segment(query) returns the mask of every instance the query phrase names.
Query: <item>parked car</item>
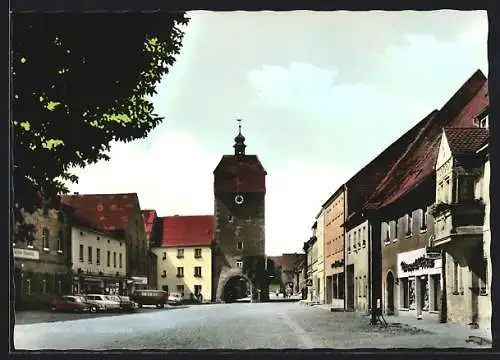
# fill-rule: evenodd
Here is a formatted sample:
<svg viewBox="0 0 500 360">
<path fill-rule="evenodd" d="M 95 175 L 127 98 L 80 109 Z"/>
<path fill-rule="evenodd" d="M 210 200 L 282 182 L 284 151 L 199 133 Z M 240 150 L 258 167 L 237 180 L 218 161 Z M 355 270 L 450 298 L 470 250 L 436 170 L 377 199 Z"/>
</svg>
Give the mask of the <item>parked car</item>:
<svg viewBox="0 0 500 360">
<path fill-rule="evenodd" d="M 90 305 L 94 305 L 96 306 L 98 311 L 109 311 L 118 310 L 120 307 L 119 303 L 116 302 L 109 299 L 108 299 L 106 295 L 98 294 L 89 294 L 85 296 L 87 301 Z"/>
<path fill-rule="evenodd" d="M 183 298 L 181 294 L 179 293 L 171 293 L 168 298 L 168 304 L 171 305 L 178 305 L 182 304 Z"/>
<path fill-rule="evenodd" d="M 144 305 L 154 305 L 158 308 L 163 308 L 166 303 L 167 303 L 168 299 L 168 292 L 160 290 L 136 290 L 131 297 L 132 301 L 137 302 L 139 309 Z"/>
<path fill-rule="evenodd" d="M 138 304 L 130 299 L 130 297 L 126 296 L 119 296 L 120 304 L 120 306 L 123 312 L 124 311 L 133 312 L 134 311 L 138 308 Z"/>
<path fill-rule="evenodd" d="M 89 310 L 89 304 L 81 298 L 77 296 L 66 295 L 54 300 L 51 303 L 51 310 L 55 312 L 56 311 L 62 311 L 83 312 Z"/>
</svg>

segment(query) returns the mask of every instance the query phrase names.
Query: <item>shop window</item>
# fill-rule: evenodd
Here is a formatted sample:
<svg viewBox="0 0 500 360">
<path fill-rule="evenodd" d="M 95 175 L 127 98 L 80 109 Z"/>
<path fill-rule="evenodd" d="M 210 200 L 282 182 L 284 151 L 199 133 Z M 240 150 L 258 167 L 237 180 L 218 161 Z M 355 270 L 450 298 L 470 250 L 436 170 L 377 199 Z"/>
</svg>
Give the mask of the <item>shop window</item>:
<svg viewBox="0 0 500 360">
<path fill-rule="evenodd" d="M 199 266 L 195 267 L 194 268 L 194 276 L 197 277 L 201 277 L 202 275 L 202 270 L 201 272 L 202 268 Z"/>
<path fill-rule="evenodd" d="M 480 281 L 480 295 L 487 295 L 488 293 L 488 260 L 489 259 L 485 258 L 483 260 L 483 276 L 481 276 Z"/>
<path fill-rule="evenodd" d="M 90 264 L 92 263 L 93 255 L 92 250 L 93 250 L 91 246 L 89 246 L 88 249 L 88 263 Z"/>
<path fill-rule="evenodd" d="M 177 258 L 184 258 L 184 249 L 178 249 L 177 252 Z"/>
<path fill-rule="evenodd" d="M 177 292 L 181 294 L 181 297 L 184 297 L 184 285 L 177 285 Z"/>
<path fill-rule="evenodd" d="M 45 250 L 49 250 L 49 246 L 50 232 L 48 229 L 49 228 L 43 228 L 42 232 L 43 248 Z"/>
<path fill-rule="evenodd" d="M 79 261 L 82 262 L 84 261 L 84 246 L 85 245 L 81 244 L 79 246 Z"/>
<path fill-rule="evenodd" d="M 184 277 L 184 268 L 182 267 L 177 267 L 177 277 L 182 278 L 180 277 Z"/>
<path fill-rule="evenodd" d="M 400 279 L 401 289 L 401 307 L 404 309 L 408 309 L 409 307 L 409 285 L 408 278 L 402 278 Z"/>
<path fill-rule="evenodd" d="M 410 278 L 412 279 L 408 279 L 408 303 L 409 309 L 414 310 L 416 306 L 415 289 L 415 278 Z"/>
</svg>

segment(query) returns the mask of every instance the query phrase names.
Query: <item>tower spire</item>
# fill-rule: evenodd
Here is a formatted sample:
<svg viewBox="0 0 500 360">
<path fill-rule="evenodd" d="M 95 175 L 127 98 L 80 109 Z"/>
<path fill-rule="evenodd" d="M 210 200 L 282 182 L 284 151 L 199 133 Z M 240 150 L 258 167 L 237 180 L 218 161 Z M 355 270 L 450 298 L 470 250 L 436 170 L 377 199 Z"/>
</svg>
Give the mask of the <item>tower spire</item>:
<svg viewBox="0 0 500 360">
<path fill-rule="evenodd" d="M 245 155 L 245 150 L 246 146 L 244 142 L 245 142 L 245 137 L 242 135 L 241 130 L 241 123 L 242 119 L 237 119 L 238 125 L 238 134 L 234 139 L 235 143 L 233 147 L 235 151 L 235 155 L 239 156 L 244 155 Z"/>
</svg>

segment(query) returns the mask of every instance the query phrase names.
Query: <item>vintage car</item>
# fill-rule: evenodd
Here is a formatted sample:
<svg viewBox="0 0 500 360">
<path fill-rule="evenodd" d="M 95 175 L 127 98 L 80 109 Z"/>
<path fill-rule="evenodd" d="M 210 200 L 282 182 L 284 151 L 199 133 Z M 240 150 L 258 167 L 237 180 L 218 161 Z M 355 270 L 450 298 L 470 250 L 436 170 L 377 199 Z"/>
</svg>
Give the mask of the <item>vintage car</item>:
<svg viewBox="0 0 500 360">
<path fill-rule="evenodd" d="M 126 296 L 119 296 L 120 304 L 122 311 L 126 311 L 131 312 L 135 311 L 138 307 L 137 303 L 131 300 L 130 297 Z"/>
<path fill-rule="evenodd" d="M 160 290 L 137 290 L 132 294 L 131 299 L 138 304 L 139 309 L 140 308 L 145 305 L 154 305 L 158 308 L 163 308 L 166 303 L 167 303 L 168 299 L 168 292 Z"/>
<path fill-rule="evenodd" d="M 178 305 L 182 304 L 183 300 L 183 298 L 181 294 L 179 293 L 171 293 L 168 298 L 168 304 L 171 305 Z"/>
<path fill-rule="evenodd" d="M 65 295 L 61 297 L 56 299 L 51 302 L 51 310 L 55 312 L 59 311 L 84 312 L 90 310 L 90 306 L 85 300 L 78 296 L 70 295 Z"/>
<path fill-rule="evenodd" d="M 85 297 L 87 302 L 91 305 L 95 305 L 98 311 L 116 311 L 120 309 L 120 304 L 107 298 L 107 295 L 97 294 L 87 294 Z"/>
</svg>

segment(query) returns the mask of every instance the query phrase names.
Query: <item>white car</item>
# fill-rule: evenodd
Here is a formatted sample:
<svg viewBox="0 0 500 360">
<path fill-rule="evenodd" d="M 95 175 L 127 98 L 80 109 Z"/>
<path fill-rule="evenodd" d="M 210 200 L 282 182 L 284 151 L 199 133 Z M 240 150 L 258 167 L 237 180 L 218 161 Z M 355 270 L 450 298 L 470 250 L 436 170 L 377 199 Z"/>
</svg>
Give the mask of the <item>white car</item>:
<svg viewBox="0 0 500 360">
<path fill-rule="evenodd" d="M 179 293 L 171 293 L 168 297 L 167 303 L 170 305 L 178 305 L 182 303 L 183 299 L 182 295 Z"/>
<path fill-rule="evenodd" d="M 110 300 L 106 295 L 98 294 L 90 294 L 86 295 L 87 304 L 88 303 L 92 305 L 96 305 L 100 311 L 107 311 L 116 310 L 120 309 L 120 304 L 117 302 Z"/>
</svg>

